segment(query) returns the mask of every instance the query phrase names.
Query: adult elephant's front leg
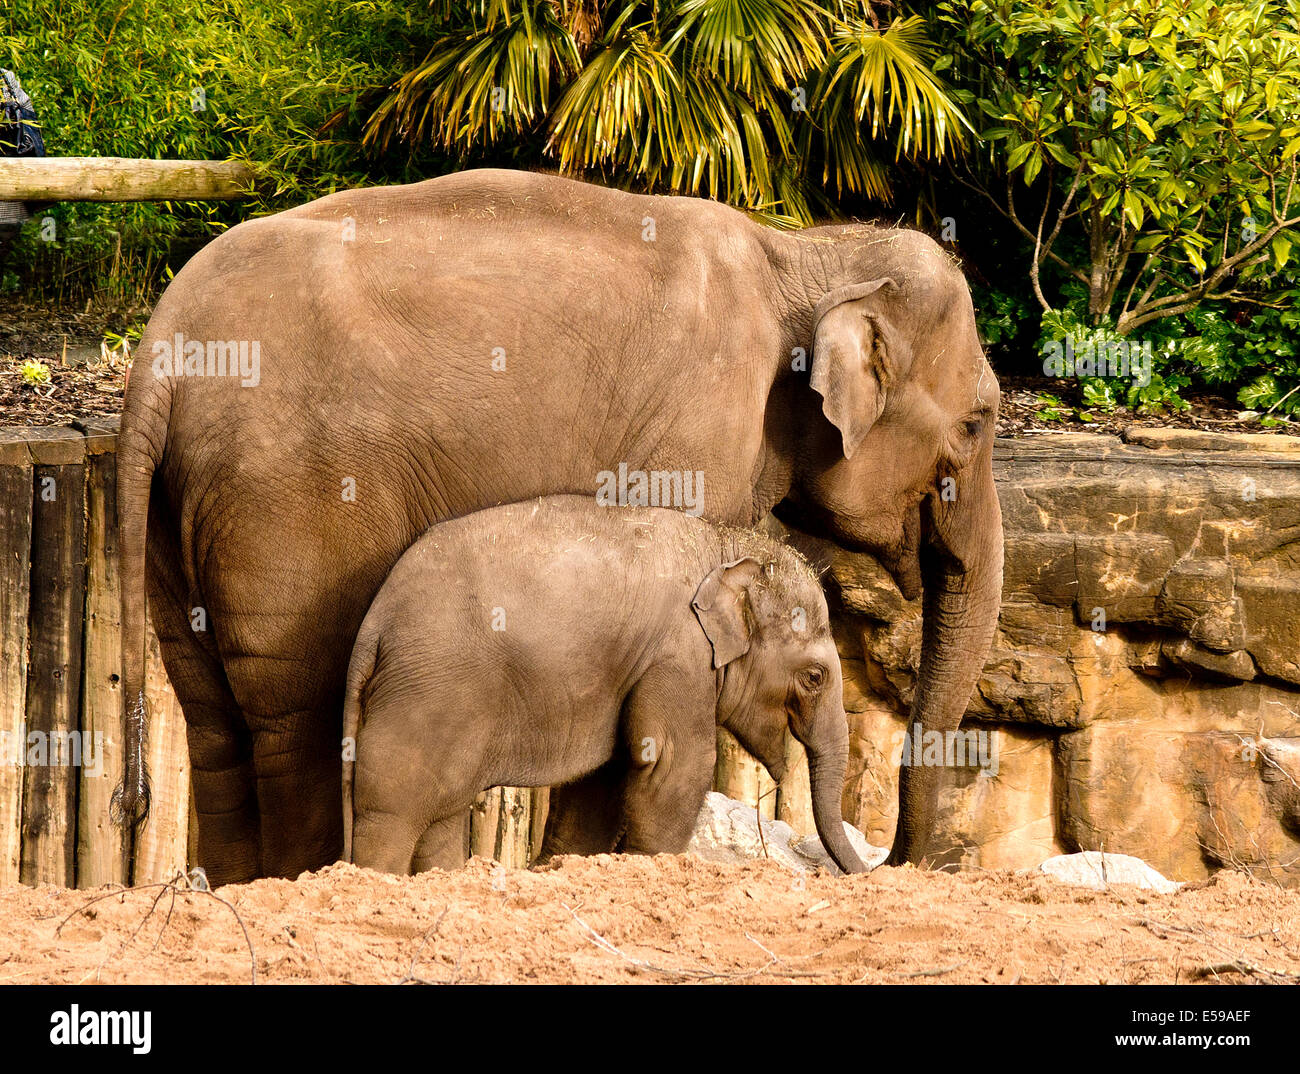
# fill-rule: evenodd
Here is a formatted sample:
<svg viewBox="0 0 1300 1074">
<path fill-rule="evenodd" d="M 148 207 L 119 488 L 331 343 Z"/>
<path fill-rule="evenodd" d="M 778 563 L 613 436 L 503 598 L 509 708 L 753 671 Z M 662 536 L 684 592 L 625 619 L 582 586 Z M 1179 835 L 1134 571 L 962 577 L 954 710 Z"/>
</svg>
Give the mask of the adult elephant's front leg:
<svg viewBox="0 0 1300 1074">
<path fill-rule="evenodd" d="M 571 783 L 550 789 L 547 819 L 542 848 L 536 863 L 541 864 L 560 854 L 588 855 L 613 852 L 623 830 L 622 792 L 627 770 L 627 764 L 620 760 L 611 760 L 591 774 Z"/>
</svg>

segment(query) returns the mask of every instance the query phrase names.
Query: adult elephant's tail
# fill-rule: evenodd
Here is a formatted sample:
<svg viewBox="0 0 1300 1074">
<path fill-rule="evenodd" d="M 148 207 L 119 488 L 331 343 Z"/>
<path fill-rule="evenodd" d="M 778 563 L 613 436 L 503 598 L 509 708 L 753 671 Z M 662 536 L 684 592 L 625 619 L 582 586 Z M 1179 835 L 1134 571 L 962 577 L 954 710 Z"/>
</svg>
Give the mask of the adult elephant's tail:
<svg viewBox="0 0 1300 1074">
<path fill-rule="evenodd" d="M 355 761 L 358 735 L 361 722 L 362 694 L 374 670 L 378 653 L 379 632 L 367 630 L 367 624 L 363 622 L 351 658 L 346 681 L 343 716 L 342 758 L 343 862 L 353 862 L 354 793 Z"/>
<path fill-rule="evenodd" d="M 146 541 L 149 503 L 153 476 L 160 465 L 166 445 L 171 405 L 171 383 L 146 365 L 129 378 L 117 451 L 117 508 L 120 552 L 124 776 L 110 800 L 113 821 L 131 830 L 146 817 L 151 801 L 145 757 L 148 723 L 144 689 L 146 633 Z M 148 354 L 142 342 L 139 354 Z"/>
</svg>

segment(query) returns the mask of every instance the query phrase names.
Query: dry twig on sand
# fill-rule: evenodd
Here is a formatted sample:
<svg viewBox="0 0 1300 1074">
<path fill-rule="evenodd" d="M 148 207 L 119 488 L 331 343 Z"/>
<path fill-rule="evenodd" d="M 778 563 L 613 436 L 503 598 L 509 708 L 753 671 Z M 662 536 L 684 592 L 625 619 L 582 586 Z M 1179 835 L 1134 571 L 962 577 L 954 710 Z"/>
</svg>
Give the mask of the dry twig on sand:
<svg viewBox="0 0 1300 1074">
<path fill-rule="evenodd" d="M 228 901 L 205 887 L 193 887 L 184 873 L 180 872 L 170 881 L 119 888 L 93 897 L 64 917 L 55 929 L 56 938 L 63 928 L 72 918 L 84 912 L 97 903 L 113 897 L 158 889 L 158 893 L 141 921 L 113 955 L 103 961 L 96 969 L 96 978 L 104 964 L 124 953 L 155 911 L 164 894 L 171 893 L 172 899 L 161 929 L 149 953 L 155 951 L 170 921 L 177 894 L 197 894 L 210 897 L 230 910 L 240 927 L 250 954 L 250 984 L 257 984 L 256 957 L 250 934 L 238 910 Z"/>
</svg>

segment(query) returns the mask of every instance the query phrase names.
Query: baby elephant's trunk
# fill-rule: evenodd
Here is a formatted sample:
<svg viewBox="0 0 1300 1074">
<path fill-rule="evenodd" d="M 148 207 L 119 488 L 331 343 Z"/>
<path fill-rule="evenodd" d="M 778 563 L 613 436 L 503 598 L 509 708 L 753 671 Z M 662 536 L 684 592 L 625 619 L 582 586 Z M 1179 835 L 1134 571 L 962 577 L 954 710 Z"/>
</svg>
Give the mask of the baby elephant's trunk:
<svg viewBox="0 0 1300 1074">
<path fill-rule="evenodd" d="M 841 798 L 848 757 L 848 734 L 846 717 L 841 707 L 837 719 L 829 718 L 829 712 L 818 720 L 813 734 L 803 743 L 808 755 L 814 822 L 823 845 L 841 870 L 847 873 L 861 873 L 869 871 L 853 848 L 845 832 L 841 809 Z"/>
</svg>

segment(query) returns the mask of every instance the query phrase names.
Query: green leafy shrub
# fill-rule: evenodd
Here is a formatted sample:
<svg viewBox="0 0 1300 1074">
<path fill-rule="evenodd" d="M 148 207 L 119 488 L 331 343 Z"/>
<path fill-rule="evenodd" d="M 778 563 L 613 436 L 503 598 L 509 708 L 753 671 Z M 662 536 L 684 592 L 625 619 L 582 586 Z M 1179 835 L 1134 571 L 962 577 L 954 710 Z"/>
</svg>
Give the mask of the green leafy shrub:
<svg viewBox="0 0 1300 1074">
<path fill-rule="evenodd" d="M 979 333 L 990 359 L 997 363 L 1001 360 L 1009 367 L 1022 353 L 1032 350 L 1034 343 L 1033 335 L 1036 318 L 1027 298 L 1018 293 L 973 283 L 971 289 Z"/>
<path fill-rule="evenodd" d="M 1095 324 L 1110 319 L 1123 335 L 1206 304 L 1272 288 L 1271 276 L 1289 263 L 1300 219 L 1300 14 L 1292 3 L 1273 0 L 1138 0 L 950 0 L 938 6 L 982 119 L 980 135 L 995 148 L 992 172 L 975 172 L 975 183 L 1030 245 L 1026 271 L 1043 310 L 1060 305 L 1044 290 L 1041 269 L 1048 263 L 1086 289 L 1088 318 Z M 1057 245 L 1072 234 L 1087 241 Z"/>
<path fill-rule="evenodd" d="M 52 375 L 47 365 L 37 360 L 27 359 L 21 365 L 19 371 L 22 382 L 30 387 L 39 387 L 47 385 L 51 382 Z"/>
</svg>

